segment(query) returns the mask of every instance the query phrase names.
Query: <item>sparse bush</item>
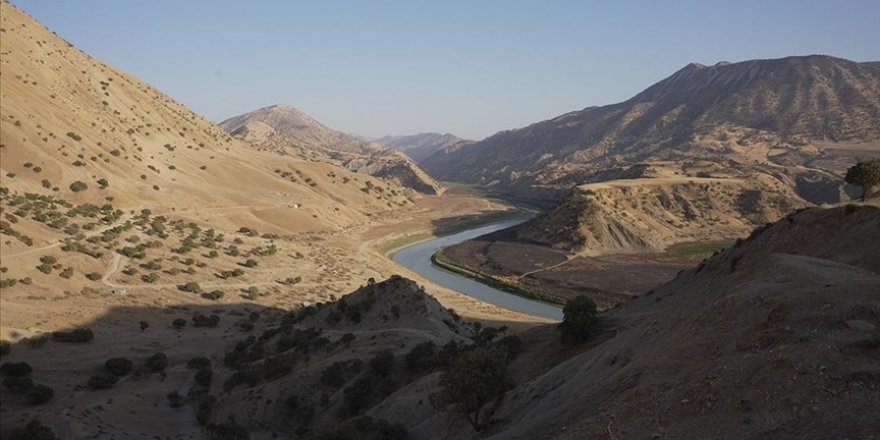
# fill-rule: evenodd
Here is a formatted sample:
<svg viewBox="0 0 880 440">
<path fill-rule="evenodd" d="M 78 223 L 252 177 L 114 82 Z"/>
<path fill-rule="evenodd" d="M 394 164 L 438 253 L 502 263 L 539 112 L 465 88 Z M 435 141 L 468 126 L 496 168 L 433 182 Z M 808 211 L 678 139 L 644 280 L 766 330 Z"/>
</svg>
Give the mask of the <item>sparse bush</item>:
<svg viewBox="0 0 880 440">
<path fill-rule="evenodd" d="M 405 365 L 407 370 L 411 372 L 420 372 L 427 371 L 433 368 L 436 363 L 435 349 L 436 345 L 430 341 L 426 341 L 415 346 L 405 357 Z"/>
<path fill-rule="evenodd" d="M 103 277 L 102 276 L 100 273 L 96 272 L 93 272 L 86 274 L 85 277 L 90 280 L 95 281 L 99 280 Z"/>
<path fill-rule="evenodd" d="M 31 366 L 27 363 L 23 362 L 12 362 L 8 363 L 5 363 L 0 366 L 0 371 L 4 376 L 11 377 L 23 377 L 29 375 L 33 371 Z"/>
<path fill-rule="evenodd" d="M 87 184 L 81 181 L 74 181 L 69 187 L 70 190 L 74 192 L 80 192 L 85 190 L 89 187 L 88 186 Z"/>
<path fill-rule="evenodd" d="M 31 389 L 35 385 L 32 379 L 28 377 L 8 377 L 3 379 L 2 384 L 5 387 L 10 390 L 11 393 L 16 394 L 20 394 L 25 392 Z"/>
<path fill-rule="evenodd" d="M 211 367 L 211 362 L 208 358 L 204 357 L 197 357 L 190 359 L 187 363 L 187 368 L 194 369 L 202 369 Z"/>
<path fill-rule="evenodd" d="M 201 291 L 199 284 L 195 282 L 191 281 L 177 287 L 181 290 L 187 292 L 197 293 Z"/>
<path fill-rule="evenodd" d="M 172 391 L 165 396 L 169 402 L 171 408 L 181 408 L 184 404 L 184 400 L 182 396 L 176 391 Z"/>
<path fill-rule="evenodd" d="M 388 350 L 384 350 L 377 353 L 368 363 L 370 370 L 376 375 L 380 377 L 387 377 L 392 371 L 394 363 L 394 355 L 392 351 Z"/>
<path fill-rule="evenodd" d="M 219 290 L 213 290 L 215 291 L 207 292 L 203 292 L 201 295 L 203 298 L 211 300 L 218 300 L 222 298 L 225 294 L 223 291 Z"/>
<path fill-rule="evenodd" d="M 26 424 L 23 428 L 17 428 L 12 430 L 9 436 L 9 440 L 59 440 L 51 428 L 43 424 L 37 420 L 32 420 Z"/>
<path fill-rule="evenodd" d="M 129 359 L 122 357 L 118 357 L 114 358 L 111 358 L 106 361 L 104 365 L 106 371 L 117 376 L 123 376 L 131 372 L 133 367 L 133 363 Z"/>
<path fill-rule="evenodd" d="M 94 334 L 90 328 L 77 328 L 69 332 L 57 331 L 52 333 L 52 338 L 58 342 L 73 343 L 82 343 L 90 341 L 94 338 Z"/>
<path fill-rule="evenodd" d="M 179 318 L 172 321 L 172 326 L 176 329 L 181 329 L 187 326 L 187 322 L 185 319 Z"/>
<path fill-rule="evenodd" d="M 213 372 L 210 367 L 206 368 L 203 368 L 198 371 L 195 376 L 195 382 L 199 385 L 205 387 L 209 387 L 211 383 L 213 375 Z"/>
<path fill-rule="evenodd" d="M 169 362 L 167 356 L 161 352 L 157 352 L 145 360 L 145 366 L 152 372 L 160 372 L 164 371 L 167 367 Z"/>
<path fill-rule="evenodd" d="M 50 386 L 39 384 L 34 386 L 27 392 L 27 396 L 30 404 L 34 405 L 38 405 L 46 402 L 50 400 L 54 397 L 54 391 Z"/>
<path fill-rule="evenodd" d="M 91 389 L 95 390 L 111 388 L 118 380 L 118 376 L 112 374 L 106 373 L 93 376 L 88 380 L 87 385 Z"/>
<path fill-rule="evenodd" d="M 220 318 L 217 314 L 213 314 L 209 316 L 199 315 L 193 316 L 192 320 L 195 327 L 215 327 L 219 324 Z"/>
</svg>

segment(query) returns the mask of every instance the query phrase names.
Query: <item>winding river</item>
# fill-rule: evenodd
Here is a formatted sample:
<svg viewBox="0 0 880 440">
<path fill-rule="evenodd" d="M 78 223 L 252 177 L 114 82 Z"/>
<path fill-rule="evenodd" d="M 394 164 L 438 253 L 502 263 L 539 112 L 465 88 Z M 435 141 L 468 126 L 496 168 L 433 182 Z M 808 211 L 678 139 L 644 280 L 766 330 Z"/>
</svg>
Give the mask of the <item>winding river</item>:
<svg viewBox="0 0 880 440">
<path fill-rule="evenodd" d="M 556 320 L 562 320 L 562 309 L 558 306 L 508 293 L 446 270 L 434 265 L 431 260 L 432 255 L 442 248 L 453 245 L 496 231 L 514 226 L 527 220 L 533 215 L 529 213 L 520 213 L 508 219 L 478 226 L 448 235 L 439 237 L 403 248 L 395 252 L 392 257 L 395 262 L 413 271 L 434 282 L 485 302 L 518 312 Z"/>
</svg>

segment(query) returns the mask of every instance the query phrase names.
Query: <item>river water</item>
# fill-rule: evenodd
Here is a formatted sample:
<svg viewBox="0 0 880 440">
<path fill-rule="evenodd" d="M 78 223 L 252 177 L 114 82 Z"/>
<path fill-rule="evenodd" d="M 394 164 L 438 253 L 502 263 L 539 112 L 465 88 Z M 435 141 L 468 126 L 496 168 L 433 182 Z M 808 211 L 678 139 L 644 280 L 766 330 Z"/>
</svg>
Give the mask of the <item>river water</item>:
<svg viewBox="0 0 880 440">
<path fill-rule="evenodd" d="M 489 286 L 438 267 L 431 262 L 432 255 L 442 248 L 460 243 L 489 233 L 514 226 L 527 220 L 532 216 L 528 214 L 519 214 L 509 219 L 483 225 L 409 246 L 395 252 L 392 257 L 395 262 L 415 272 L 432 281 L 461 293 L 510 310 L 556 320 L 562 320 L 562 309 L 557 305 L 547 303 L 512 294 Z"/>
</svg>

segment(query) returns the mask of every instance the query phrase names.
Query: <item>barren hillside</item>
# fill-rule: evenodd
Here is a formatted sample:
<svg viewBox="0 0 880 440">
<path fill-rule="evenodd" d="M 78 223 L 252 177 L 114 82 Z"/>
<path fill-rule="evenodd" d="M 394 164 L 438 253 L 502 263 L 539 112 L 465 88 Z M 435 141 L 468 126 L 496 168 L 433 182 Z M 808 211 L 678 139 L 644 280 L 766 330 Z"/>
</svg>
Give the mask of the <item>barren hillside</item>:
<svg viewBox="0 0 880 440">
<path fill-rule="evenodd" d="M 437 194 L 442 192 L 442 187 L 422 170 L 409 158 L 398 152 L 384 149 L 381 145 L 371 142 L 328 128 L 298 109 L 285 105 L 275 105 L 230 118 L 220 123 L 221 127 L 232 135 L 266 151 L 273 151 L 305 160 L 334 163 L 350 170 L 387 179 L 404 186 L 426 194 Z"/>
<path fill-rule="evenodd" d="M 620 177 L 607 175 L 605 170 L 640 162 L 676 161 L 685 175 L 695 175 L 699 170 L 693 162 L 710 162 L 718 171 L 776 175 L 788 181 L 801 197 L 813 202 L 840 201 L 839 188 L 843 170 L 858 157 L 877 157 L 880 153 L 880 73 L 877 63 L 858 63 L 825 55 L 716 64 L 712 66 L 691 64 L 623 103 L 575 111 L 519 129 L 504 131 L 476 143 L 460 144 L 441 150 L 421 162 L 424 168 L 437 178 L 482 184 L 498 192 L 524 197 L 557 199 L 565 195 L 572 185 Z"/>
</svg>

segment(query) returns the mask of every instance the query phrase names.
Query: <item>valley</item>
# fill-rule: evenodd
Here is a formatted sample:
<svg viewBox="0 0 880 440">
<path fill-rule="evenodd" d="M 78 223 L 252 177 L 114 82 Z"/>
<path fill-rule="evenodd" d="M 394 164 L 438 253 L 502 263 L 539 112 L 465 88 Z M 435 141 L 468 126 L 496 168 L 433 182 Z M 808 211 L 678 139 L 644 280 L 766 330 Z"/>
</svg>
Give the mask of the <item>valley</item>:
<svg viewBox="0 0 880 440">
<path fill-rule="evenodd" d="M 310 91 L 308 60 L 300 56 L 323 39 L 343 36 L 371 47 L 377 34 L 388 30 L 371 22 L 368 34 L 324 26 L 333 20 L 298 8 L 294 17 L 268 17 L 255 37 L 242 30 L 235 44 L 194 50 L 192 59 L 164 66 L 158 84 L 201 59 L 236 61 L 188 88 L 196 95 L 217 86 L 214 103 L 228 110 L 233 97 L 261 89 L 250 75 L 239 77 L 241 64 L 261 75 L 281 75 L 272 97 L 283 103 L 234 102 L 237 115 L 209 120 L 156 87 L 81 50 L 8 1 L 0 2 L 0 436 L 12 440 L 100 439 L 172 440 L 880 439 L 880 63 L 815 54 L 710 65 L 691 63 L 621 103 L 592 106 L 478 139 L 462 131 L 462 137 L 418 125 L 420 110 L 452 103 L 454 112 L 472 110 L 440 92 L 414 96 L 399 91 L 395 77 L 417 71 L 419 82 L 440 81 L 419 64 L 450 53 L 418 53 L 418 62 L 364 69 L 370 56 L 339 49 L 319 53 L 343 67 L 320 73 L 334 88 L 318 100 Z M 378 125 L 384 108 L 346 106 L 368 93 L 341 79 L 351 75 L 382 81 L 381 105 L 390 108 L 416 101 L 398 116 L 411 133 L 362 136 L 324 125 L 294 104 L 325 119 L 329 105 L 345 103 L 336 113 Z M 507 90 L 492 114 L 478 106 L 485 99 L 474 82 L 456 85 L 471 95 L 481 119 L 458 126 L 469 131 L 478 122 L 513 120 L 514 90 Z M 557 78 L 528 90 L 526 78 L 516 81 L 525 94 L 550 95 Z M 303 64 L 283 70 L 260 67 L 287 57 Z M 243 26 L 260 7 L 234 13 Z M 222 7 L 198 12 L 223 21 Z M 96 31 L 128 32 L 104 22 Z M 479 57 L 482 69 L 499 60 Z"/>
</svg>

